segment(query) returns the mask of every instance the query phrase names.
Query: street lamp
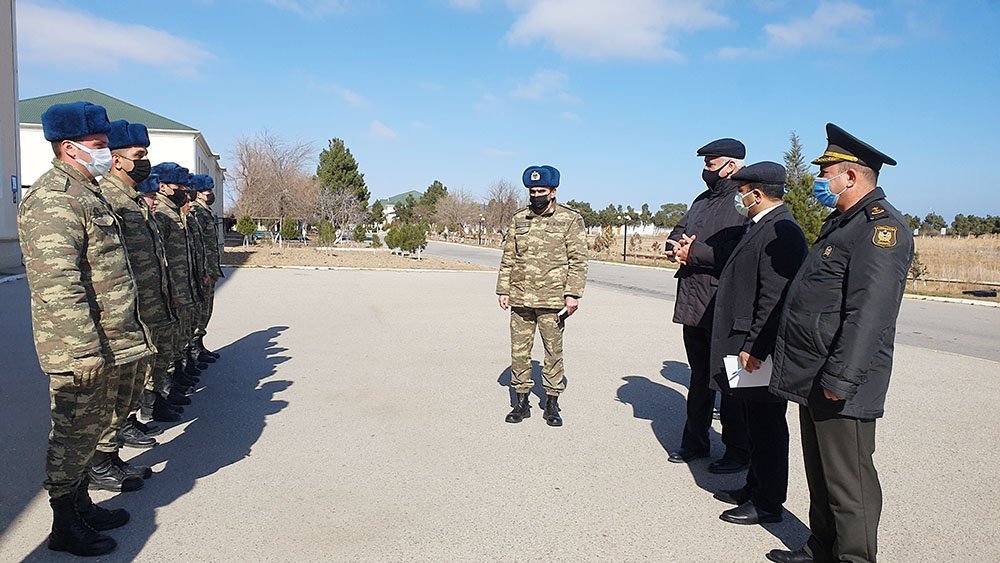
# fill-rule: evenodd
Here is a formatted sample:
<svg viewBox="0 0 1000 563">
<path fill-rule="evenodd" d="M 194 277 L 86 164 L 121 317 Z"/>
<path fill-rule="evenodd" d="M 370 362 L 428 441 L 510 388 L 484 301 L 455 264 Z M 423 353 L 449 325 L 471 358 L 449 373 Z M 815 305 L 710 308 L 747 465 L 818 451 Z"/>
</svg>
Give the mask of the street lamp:
<svg viewBox="0 0 1000 563">
<path fill-rule="evenodd" d="M 480 214 L 479 217 L 480 228 L 479 231 L 479 244 L 481 247 L 482 243 L 484 227 L 484 218 L 483 214 Z"/>
<path fill-rule="evenodd" d="M 627 222 L 628 216 L 623 214 L 618 216 L 618 218 L 622 223 L 624 228 L 623 251 L 623 262 L 627 262 L 627 239 L 628 235 L 627 230 L 628 224 Z"/>
</svg>

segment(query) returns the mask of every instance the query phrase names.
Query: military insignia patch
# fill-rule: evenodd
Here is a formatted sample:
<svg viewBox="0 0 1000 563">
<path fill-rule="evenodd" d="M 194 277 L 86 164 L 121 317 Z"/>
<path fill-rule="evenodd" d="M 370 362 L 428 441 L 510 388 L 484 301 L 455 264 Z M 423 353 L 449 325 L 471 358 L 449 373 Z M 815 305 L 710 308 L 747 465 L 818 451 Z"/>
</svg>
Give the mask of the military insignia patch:
<svg viewBox="0 0 1000 563">
<path fill-rule="evenodd" d="M 829 257 L 832 253 L 834 249 L 833 246 L 827 246 L 824 250 L 822 255 L 825 258 Z"/>
<path fill-rule="evenodd" d="M 893 226 L 876 226 L 874 230 L 872 241 L 877 246 L 885 248 L 890 248 L 895 246 L 897 241 L 897 228 Z"/>
<path fill-rule="evenodd" d="M 880 214 L 886 213 L 884 209 L 877 205 L 871 208 L 870 215 L 873 216 L 882 215 Z"/>
<path fill-rule="evenodd" d="M 538 171 L 533 171 L 530 176 L 531 181 L 536 181 L 540 180 L 540 172 Z"/>
</svg>

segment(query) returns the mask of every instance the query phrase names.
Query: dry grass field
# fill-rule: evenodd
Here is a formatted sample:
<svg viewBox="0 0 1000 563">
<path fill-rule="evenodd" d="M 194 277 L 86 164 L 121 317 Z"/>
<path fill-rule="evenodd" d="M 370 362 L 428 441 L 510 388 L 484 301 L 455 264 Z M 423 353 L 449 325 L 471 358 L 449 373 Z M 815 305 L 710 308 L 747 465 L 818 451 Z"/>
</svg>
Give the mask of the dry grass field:
<svg viewBox="0 0 1000 563">
<path fill-rule="evenodd" d="M 439 270 L 488 270 L 481 266 L 460 262 L 455 262 L 432 256 L 423 256 L 419 260 L 414 256 L 403 256 L 392 254 L 387 250 L 318 249 L 314 247 L 292 246 L 279 247 L 270 243 L 246 247 L 238 246 L 226 248 L 222 261 L 223 265 L 241 267 L 286 267 L 290 266 L 354 268 L 363 269 L 416 269 Z"/>
</svg>

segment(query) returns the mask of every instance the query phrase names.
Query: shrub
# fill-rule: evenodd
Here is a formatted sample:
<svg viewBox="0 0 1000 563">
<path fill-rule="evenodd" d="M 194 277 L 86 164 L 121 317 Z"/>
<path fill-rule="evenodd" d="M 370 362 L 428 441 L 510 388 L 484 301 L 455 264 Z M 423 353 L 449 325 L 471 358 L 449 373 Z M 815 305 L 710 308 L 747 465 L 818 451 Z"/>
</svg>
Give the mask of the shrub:
<svg viewBox="0 0 1000 563">
<path fill-rule="evenodd" d="M 282 224 L 280 231 L 281 238 L 285 240 L 293 240 L 300 237 L 301 233 L 298 222 L 290 218 L 286 218 Z"/>
<path fill-rule="evenodd" d="M 358 224 L 353 231 L 352 237 L 354 241 L 359 242 L 363 242 L 366 238 L 367 232 L 363 224 Z"/>
<path fill-rule="evenodd" d="M 323 219 L 318 226 L 318 237 L 320 243 L 326 245 L 333 244 L 336 240 L 336 229 L 330 221 Z"/>
<path fill-rule="evenodd" d="M 371 236 L 371 246 L 374 248 L 381 248 L 382 246 L 382 242 L 380 238 L 377 234 L 373 233 Z"/>
</svg>

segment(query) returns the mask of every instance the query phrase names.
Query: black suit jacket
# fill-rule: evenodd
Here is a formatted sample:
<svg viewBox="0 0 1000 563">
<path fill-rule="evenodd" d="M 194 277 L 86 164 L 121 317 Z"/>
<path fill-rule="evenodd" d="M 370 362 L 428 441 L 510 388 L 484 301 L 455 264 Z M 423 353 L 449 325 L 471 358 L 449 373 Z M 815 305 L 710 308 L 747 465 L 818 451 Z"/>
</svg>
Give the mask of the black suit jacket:
<svg viewBox="0 0 1000 563">
<path fill-rule="evenodd" d="M 783 401 L 769 392 L 767 387 L 730 389 L 723 363 L 723 355 L 738 355 L 742 350 L 761 360 L 773 354 L 781 311 L 789 283 L 795 276 L 807 253 L 807 244 L 802 231 L 785 205 L 780 205 L 751 226 L 736 246 L 721 272 L 714 313 L 711 352 L 712 387 L 750 400 L 771 401 Z"/>
</svg>

